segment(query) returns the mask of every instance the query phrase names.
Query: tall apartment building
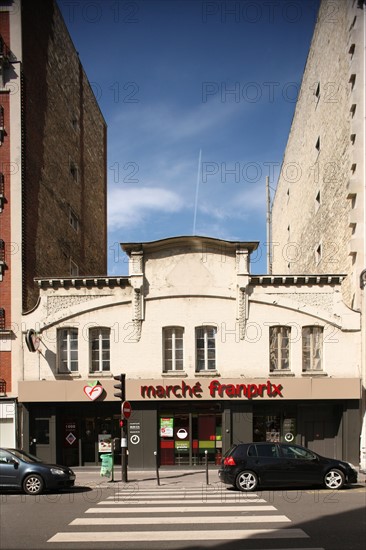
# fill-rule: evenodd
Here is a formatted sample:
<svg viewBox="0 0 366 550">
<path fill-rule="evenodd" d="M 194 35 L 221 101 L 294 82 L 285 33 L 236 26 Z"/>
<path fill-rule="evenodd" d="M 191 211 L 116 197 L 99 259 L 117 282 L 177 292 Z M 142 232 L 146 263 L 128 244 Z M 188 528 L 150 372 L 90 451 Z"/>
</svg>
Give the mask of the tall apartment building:
<svg viewBox="0 0 366 550">
<path fill-rule="evenodd" d="M 17 381 L 22 371 L 22 340 L 21 313 L 34 308 L 38 299 L 38 291 L 33 279 L 38 276 L 79 276 L 87 273 L 106 274 L 106 125 L 55 0 L 42 1 L 0 0 L 0 399 L 0 438 L 7 444 L 15 444 Z"/>
<path fill-rule="evenodd" d="M 363 335 L 363 363 L 360 367 L 360 377 L 366 387 L 365 270 L 366 266 L 365 143 L 365 48 L 366 10 L 364 0 L 322 0 L 286 149 L 272 209 L 273 272 L 288 273 L 342 273 L 347 275 L 343 283 L 343 298 L 350 308 L 362 311 Z"/>
</svg>

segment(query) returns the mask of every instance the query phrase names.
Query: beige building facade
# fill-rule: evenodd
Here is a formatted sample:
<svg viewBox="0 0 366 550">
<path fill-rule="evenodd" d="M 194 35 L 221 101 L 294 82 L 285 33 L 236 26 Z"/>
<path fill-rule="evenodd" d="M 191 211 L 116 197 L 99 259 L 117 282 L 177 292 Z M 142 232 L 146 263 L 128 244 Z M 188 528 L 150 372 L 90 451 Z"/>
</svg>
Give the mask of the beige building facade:
<svg viewBox="0 0 366 550">
<path fill-rule="evenodd" d="M 233 442 L 253 440 L 296 441 L 326 455 L 353 460 L 358 456 L 357 440 L 360 428 L 360 315 L 344 304 L 341 291 L 343 276 L 254 276 L 249 273 L 250 255 L 258 246 L 255 242 L 233 242 L 201 237 L 177 237 L 149 243 L 132 243 L 121 245 L 130 258 L 128 277 L 100 277 L 39 279 L 40 301 L 36 309 L 23 317 L 24 338 L 37 332 L 37 352 L 24 345 L 19 386 L 21 445 L 49 460 L 73 464 L 99 463 L 104 439 L 119 437 L 120 401 L 116 395 L 114 375 L 126 374 L 126 399 L 131 402 L 133 412 L 128 424 L 129 466 L 149 469 L 154 466 L 156 451 L 161 465 L 202 465 L 206 450 L 211 463 L 217 462 Z"/>
<path fill-rule="evenodd" d="M 336 0 L 331 2 L 322 1 L 305 69 L 272 208 L 272 261 L 273 273 L 343 273 L 347 275 L 342 284 L 343 299 L 348 306 L 362 313 L 362 372 L 365 412 L 366 360 L 366 303 L 365 299 L 366 263 L 365 120 L 365 62 L 366 10 L 364 1 L 350 0 Z M 363 465 L 366 469 L 366 424 L 361 453 Z"/>
</svg>

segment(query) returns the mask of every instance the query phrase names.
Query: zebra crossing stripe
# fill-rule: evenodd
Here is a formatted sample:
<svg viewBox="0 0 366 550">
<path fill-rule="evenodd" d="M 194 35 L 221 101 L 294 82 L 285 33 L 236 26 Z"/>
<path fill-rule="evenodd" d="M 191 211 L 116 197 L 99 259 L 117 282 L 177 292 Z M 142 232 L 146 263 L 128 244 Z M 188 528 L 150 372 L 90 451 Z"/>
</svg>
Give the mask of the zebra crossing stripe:
<svg viewBox="0 0 366 550">
<path fill-rule="evenodd" d="M 199 498 L 194 499 L 188 498 L 171 499 L 161 498 L 151 499 L 131 498 L 121 499 L 111 496 L 105 501 L 101 501 L 98 505 L 108 505 L 122 503 L 129 504 L 127 503 L 138 504 L 149 504 L 153 505 L 166 504 L 176 505 L 183 504 L 198 504 L 202 503 L 223 504 L 226 502 L 231 503 L 235 503 L 244 507 L 248 506 L 247 502 L 242 502 L 233 500 L 229 501 L 224 501 L 220 498 L 216 498 L 208 499 L 204 501 Z M 260 504 L 267 501 L 259 499 L 254 502 Z"/>
<path fill-rule="evenodd" d="M 124 517 L 78 518 L 72 521 L 69 525 L 75 526 L 80 525 L 161 525 L 162 522 L 166 525 L 197 523 L 197 516 L 188 516 L 184 517 L 180 516 L 173 517 L 167 516 L 162 520 L 161 516 L 155 517 Z M 284 515 L 260 516 L 218 516 L 213 516 L 201 518 L 205 524 L 234 523 L 246 524 L 247 523 L 277 523 L 291 522 L 291 520 Z"/>
<path fill-rule="evenodd" d="M 229 530 L 173 531 L 146 531 L 144 532 L 132 531 L 123 532 L 119 531 L 105 531 L 61 532 L 50 538 L 48 542 L 64 543 L 95 542 L 144 542 L 193 541 L 205 541 L 210 540 L 214 537 L 215 541 L 219 540 L 232 541 L 247 539 L 281 539 L 310 538 L 302 529 L 248 529 L 246 530 L 237 530 L 233 531 Z"/>
<path fill-rule="evenodd" d="M 161 506 L 152 508 L 151 506 L 126 507 L 126 506 L 103 507 L 91 508 L 85 511 L 88 513 L 96 514 L 116 513 L 150 513 L 154 512 L 159 513 L 174 512 L 179 511 L 180 513 L 191 512 L 199 513 L 200 512 L 212 512 L 218 507 L 208 506 L 187 506 L 174 507 L 174 511 L 171 506 Z M 236 505 L 237 506 L 225 505 L 225 511 L 232 512 L 253 512 L 272 511 L 276 511 L 275 506 L 267 505 L 252 506 L 248 505 L 244 507 Z M 107 504 L 113 504 L 112 502 Z"/>
</svg>

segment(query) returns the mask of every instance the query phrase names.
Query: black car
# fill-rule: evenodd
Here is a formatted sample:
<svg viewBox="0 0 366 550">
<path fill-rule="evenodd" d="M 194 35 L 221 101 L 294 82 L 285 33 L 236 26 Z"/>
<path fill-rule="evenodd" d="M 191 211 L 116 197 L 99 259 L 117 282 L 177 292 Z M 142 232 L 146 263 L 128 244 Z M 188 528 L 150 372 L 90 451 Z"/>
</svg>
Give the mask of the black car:
<svg viewBox="0 0 366 550">
<path fill-rule="evenodd" d="M 0 448 L 0 488 L 17 489 L 23 490 L 26 494 L 36 495 L 46 490 L 52 490 L 71 487 L 75 484 L 75 474 L 70 468 L 63 466 L 46 464 L 36 457 L 24 451 L 16 449 L 6 449 Z"/>
<path fill-rule="evenodd" d="M 329 489 L 340 489 L 346 484 L 357 483 L 357 472 L 352 464 L 340 460 L 323 457 L 308 449 L 295 444 L 290 444 L 259 442 L 233 445 L 223 458 L 218 474 L 221 481 L 226 484 L 232 485 L 242 491 L 253 491 L 259 486 L 265 486 L 269 487 L 278 486 L 284 487 L 291 486 L 314 485 L 322 485 Z"/>
</svg>

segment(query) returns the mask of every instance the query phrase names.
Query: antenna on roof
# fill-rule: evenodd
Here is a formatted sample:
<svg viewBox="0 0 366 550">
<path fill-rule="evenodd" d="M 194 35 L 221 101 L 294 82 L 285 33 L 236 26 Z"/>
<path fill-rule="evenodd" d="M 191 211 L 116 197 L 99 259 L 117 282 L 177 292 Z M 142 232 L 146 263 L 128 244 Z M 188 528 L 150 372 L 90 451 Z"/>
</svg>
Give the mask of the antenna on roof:
<svg viewBox="0 0 366 550">
<path fill-rule="evenodd" d="M 197 174 L 196 190 L 195 203 L 194 212 L 193 231 L 193 235 L 197 234 L 196 233 L 196 220 L 197 216 L 198 198 L 199 190 L 200 176 L 201 158 L 201 154 L 202 152 L 200 148 L 199 155 L 198 165 Z"/>
<path fill-rule="evenodd" d="M 267 175 L 266 180 L 266 217 L 267 239 L 267 273 L 272 275 L 272 264 L 273 260 L 272 255 L 272 225 L 271 204 L 270 187 L 269 182 L 269 178 Z"/>
</svg>

